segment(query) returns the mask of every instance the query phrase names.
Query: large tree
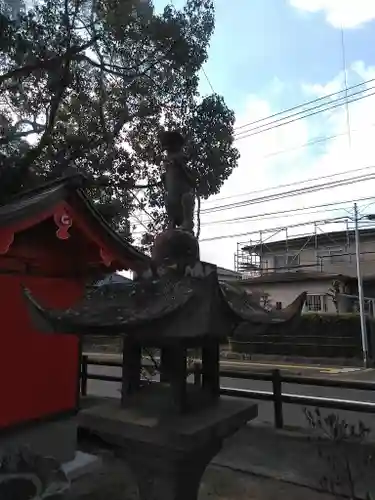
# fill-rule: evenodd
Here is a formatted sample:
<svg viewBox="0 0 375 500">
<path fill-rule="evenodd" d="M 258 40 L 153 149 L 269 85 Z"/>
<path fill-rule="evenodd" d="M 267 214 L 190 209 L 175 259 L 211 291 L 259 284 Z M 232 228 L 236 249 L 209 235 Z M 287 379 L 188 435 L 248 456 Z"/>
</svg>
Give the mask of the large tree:
<svg viewBox="0 0 375 500">
<path fill-rule="evenodd" d="M 180 12 L 170 5 L 159 15 L 149 0 L 39 0 L 34 7 L 15 16 L 3 9 L 0 14 L 0 149 L 0 203 L 19 191 L 43 180 L 63 175 L 72 167 L 88 176 L 90 193 L 119 230 L 129 230 L 127 223 L 129 214 L 144 207 L 153 219 L 148 229 L 152 232 L 159 229 L 163 219 L 158 216 L 162 202 L 162 192 L 152 187 L 160 176 L 161 153 L 158 142 L 161 127 L 178 127 L 187 137 L 187 155 L 190 167 L 198 172 L 200 196 L 204 198 L 219 191 L 222 184 L 237 164 L 238 152 L 233 146 L 234 116 L 220 96 L 214 95 L 201 99 L 198 93 L 198 74 L 207 57 L 207 49 L 214 27 L 213 0 L 188 0 Z"/>
</svg>

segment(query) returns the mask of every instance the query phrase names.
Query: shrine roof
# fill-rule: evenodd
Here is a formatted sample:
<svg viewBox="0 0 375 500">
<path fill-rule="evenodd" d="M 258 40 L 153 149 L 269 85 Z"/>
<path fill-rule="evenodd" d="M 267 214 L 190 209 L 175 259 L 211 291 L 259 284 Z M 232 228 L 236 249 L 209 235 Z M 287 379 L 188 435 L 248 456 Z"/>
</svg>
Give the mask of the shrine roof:
<svg viewBox="0 0 375 500">
<path fill-rule="evenodd" d="M 155 280 L 135 282 L 131 288 L 126 284 L 119 284 L 88 288 L 84 298 L 78 306 L 64 311 L 45 309 L 35 301 L 27 291 L 25 292 L 29 303 L 32 307 L 32 317 L 40 316 L 35 323 L 40 330 L 45 330 L 39 320 L 45 321 L 50 326 L 46 326 L 47 331 L 55 331 L 87 334 L 105 331 L 108 336 L 114 333 L 129 333 L 130 330 L 144 326 L 152 325 L 155 321 L 166 319 L 169 324 L 172 313 L 182 312 L 190 302 L 195 310 L 200 308 L 197 301 L 198 295 L 202 306 L 202 294 L 205 290 L 190 279 L 175 279 L 168 276 Z M 173 328 L 171 336 L 181 337 L 186 336 L 186 328 Z M 194 336 L 194 329 L 188 328 L 187 336 Z M 159 328 L 152 327 L 153 335 L 157 337 Z M 203 308 L 207 316 L 207 310 L 203 303 Z M 186 316 L 184 322 L 189 327 Z M 189 306 L 190 316 L 192 312 Z"/>
<path fill-rule="evenodd" d="M 106 242 L 116 249 L 119 254 L 124 255 L 141 264 L 145 264 L 149 262 L 149 257 L 139 251 L 117 234 L 101 215 L 86 195 L 84 191 L 85 183 L 85 177 L 79 174 L 66 176 L 44 184 L 36 188 L 24 191 L 14 197 L 4 205 L 0 205 L 0 229 L 8 228 L 21 222 L 36 217 L 46 211 L 51 210 L 61 202 L 65 202 L 74 208 L 74 210 L 84 215 L 93 230 L 100 231 L 101 235 Z"/>
<path fill-rule="evenodd" d="M 108 335 L 128 333 L 151 338 L 189 338 L 207 335 L 228 336 L 231 325 L 243 322 L 271 325 L 284 323 L 299 315 L 305 300 L 305 294 L 301 294 L 292 304 L 282 311 L 267 311 L 258 304 L 245 292 L 229 285 L 219 284 L 215 270 L 209 270 L 214 266 L 206 265 L 208 272 L 207 276 L 196 277 L 189 275 L 182 276 L 171 271 L 166 274 L 145 280 L 135 281 L 131 286 L 119 284 L 90 288 L 79 305 L 66 311 L 46 309 L 36 301 L 26 289 L 25 293 L 31 314 L 39 330 L 44 331 L 65 333 L 100 334 Z"/>
</svg>

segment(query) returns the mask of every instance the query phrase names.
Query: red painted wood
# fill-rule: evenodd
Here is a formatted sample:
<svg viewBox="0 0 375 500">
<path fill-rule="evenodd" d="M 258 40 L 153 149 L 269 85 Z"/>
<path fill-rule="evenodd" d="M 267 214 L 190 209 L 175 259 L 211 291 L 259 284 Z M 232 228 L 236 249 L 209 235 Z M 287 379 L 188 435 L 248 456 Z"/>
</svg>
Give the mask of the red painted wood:
<svg viewBox="0 0 375 500">
<path fill-rule="evenodd" d="M 138 266 L 131 258 L 114 252 L 110 241 L 106 245 L 103 230 L 81 206 L 60 202 L 52 209 L 27 220 L 22 220 L 11 226 L 0 228 L 0 311 L 1 317 L 0 340 L 0 429 L 52 415 L 75 408 L 77 392 L 79 347 L 77 338 L 70 335 L 48 335 L 37 331 L 31 321 L 21 290 L 21 285 L 25 285 L 43 306 L 65 309 L 76 304 L 83 294 L 85 279 L 92 276 L 93 268 L 103 270 L 108 265 L 107 272 L 129 267 L 134 269 Z M 25 275 L 27 268 L 43 276 Z M 63 279 L 52 277 L 57 275 L 67 277 Z M 80 274 L 81 278 L 71 278 Z"/>
<path fill-rule="evenodd" d="M 96 248 L 96 259 L 99 265 L 104 264 L 100 252 L 104 251 L 106 255 L 110 255 L 112 263 L 111 270 L 122 269 L 135 269 L 140 266 L 133 262 L 131 258 L 127 258 L 123 255 L 117 255 L 117 252 L 113 252 L 110 245 L 104 243 L 103 235 L 99 234 L 103 231 L 97 224 L 93 224 L 89 222 L 90 218 L 86 216 L 82 207 L 76 206 L 65 201 L 61 201 L 52 208 L 27 219 L 19 221 L 10 227 L 0 228 L 0 256 L 11 251 L 12 246 L 15 235 L 31 228 L 35 227 L 49 219 L 54 219 L 55 225 L 55 237 L 61 236 L 65 239 L 69 239 L 67 232 L 72 227 L 78 228 L 81 234 Z M 70 218 L 69 227 L 64 227 L 61 233 L 61 226 L 55 221 L 63 215 Z M 105 266 L 109 267 L 106 263 Z"/>
<path fill-rule="evenodd" d="M 53 414 L 74 408 L 76 404 L 77 372 L 79 350 L 77 337 L 42 334 L 33 327 L 20 289 L 21 283 L 28 287 L 43 305 L 65 309 L 75 303 L 81 297 L 83 289 L 82 284 L 74 281 L 49 279 L 24 276 L 12 276 L 0 275 L 0 309 L 1 313 L 0 352 L 0 428 Z"/>
<path fill-rule="evenodd" d="M 9 233 L 14 234 L 19 232 L 24 231 L 36 225 L 53 216 L 56 210 L 57 211 L 63 210 L 66 204 L 63 202 L 58 204 L 53 208 L 45 211 L 27 219 L 21 220 L 9 227 L 0 228 L 0 248 L 4 238 L 8 237 Z"/>
<path fill-rule="evenodd" d="M 102 261 L 102 256 L 104 253 L 106 262 L 103 263 L 109 268 L 107 257 L 111 259 L 111 263 L 118 263 L 123 269 L 135 269 L 139 266 L 132 262 L 130 256 L 128 259 L 123 256 L 116 255 L 116 253 L 112 251 L 111 247 L 104 243 L 103 236 L 90 224 L 89 219 L 85 217 L 83 213 L 81 213 L 78 207 L 73 204 L 67 208 L 68 213 L 72 216 L 75 225 L 80 228 L 87 238 L 94 242 L 98 247 L 98 256 Z"/>
<path fill-rule="evenodd" d="M 56 232 L 56 236 L 60 239 L 65 240 L 70 237 L 69 230 L 72 226 L 73 220 L 71 216 L 65 208 L 60 209 L 55 211 L 54 216 L 54 221 L 58 228 Z"/>
<path fill-rule="evenodd" d="M 2 254 L 6 254 L 9 250 L 10 246 L 13 244 L 14 240 L 14 233 L 11 229 L 11 231 L 5 231 L 0 234 L 0 255 Z"/>
</svg>

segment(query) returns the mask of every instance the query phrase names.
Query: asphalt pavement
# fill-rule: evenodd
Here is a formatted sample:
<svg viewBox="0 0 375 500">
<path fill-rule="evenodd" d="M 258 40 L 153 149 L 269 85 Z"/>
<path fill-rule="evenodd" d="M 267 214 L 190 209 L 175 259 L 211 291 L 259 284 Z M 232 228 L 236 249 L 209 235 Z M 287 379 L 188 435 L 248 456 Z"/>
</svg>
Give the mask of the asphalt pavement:
<svg viewBox="0 0 375 500">
<path fill-rule="evenodd" d="M 266 372 L 275 369 L 280 369 L 282 373 L 306 376 L 348 380 L 375 381 L 375 370 L 349 367 L 312 366 L 304 365 L 264 363 L 226 361 L 222 363 L 222 367 L 232 370 L 238 370 Z M 327 387 L 307 386 L 296 384 L 283 384 L 282 393 L 356 401 L 375 402 L 375 391 L 368 391 Z M 308 425 L 304 412 L 304 407 L 300 405 L 283 404 L 284 423 L 286 427 L 305 429 Z M 120 397 L 120 383 L 88 380 L 88 394 L 97 396 Z M 272 391 L 271 383 L 260 381 L 222 378 L 220 386 L 235 388 L 262 391 Z M 349 423 L 356 423 L 361 420 L 367 426 L 373 430 L 375 439 L 375 415 L 337 410 L 322 410 L 323 415 L 334 412 Z M 261 424 L 273 425 L 274 421 L 273 402 L 258 401 L 259 407 L 259 414 L 257 422 Z M 121 376 L 121 369 L 116 367 L 98 366 L 89 365 L 88 369 L 89 373 L 107 375 Z M 102 359 L 120 359 L 119 355 L 101 354 L 96 356 Z"/>
</svg>

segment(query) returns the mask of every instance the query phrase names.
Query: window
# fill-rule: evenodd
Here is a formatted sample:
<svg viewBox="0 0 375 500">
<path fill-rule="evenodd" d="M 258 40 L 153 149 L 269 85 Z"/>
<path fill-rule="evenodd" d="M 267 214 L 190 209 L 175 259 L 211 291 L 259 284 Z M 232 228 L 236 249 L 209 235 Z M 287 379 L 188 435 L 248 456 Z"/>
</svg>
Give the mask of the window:
<svg viewBox="0 0 375 500">
<path fill-rule="evenodd" d="M 280 269 L 287 269 L 291 268 L 298 267 L 300 263 L 300 258 L 299 254 L 295 254 L 297 255 L 276 255 L 274 258 L 274 264 L 275 270 Z"/>
<path fill-rule="evenodd" d="M 276 302 L 276 310 L 281 310 L 282 308 L 282 302 L 278 302 L 280 301 Z"/>
<path fill-rule="evenodd" d="M 327 299 L 326 295 L 308 295 L 306 299 L 305 308 L 306 311 L 311 312 L 327 312 Z"/>
</svg>

